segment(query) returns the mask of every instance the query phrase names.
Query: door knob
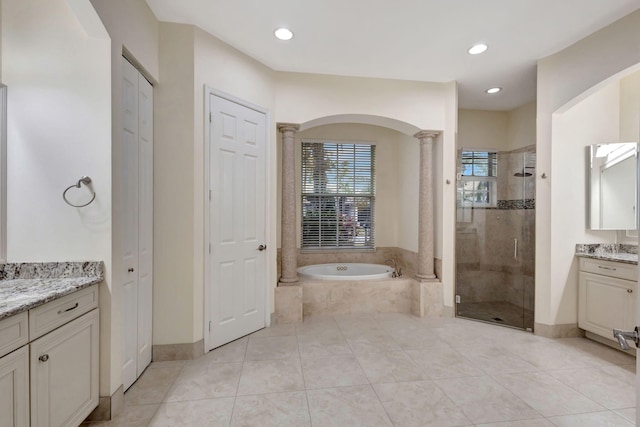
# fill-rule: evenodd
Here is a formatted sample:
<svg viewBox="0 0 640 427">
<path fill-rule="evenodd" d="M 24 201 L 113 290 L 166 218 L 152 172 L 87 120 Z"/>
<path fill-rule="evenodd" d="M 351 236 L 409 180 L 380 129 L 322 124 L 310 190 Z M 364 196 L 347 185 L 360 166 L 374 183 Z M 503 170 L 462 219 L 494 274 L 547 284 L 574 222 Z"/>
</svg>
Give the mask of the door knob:
<svg viewBox="0 0 640 427">
<path fill-rule="evenodd" d="M 257 250 L 259 251 L 263 251 L 267 249 L 267 246 L 262 244 L 258 246 Z"/>
</svg>

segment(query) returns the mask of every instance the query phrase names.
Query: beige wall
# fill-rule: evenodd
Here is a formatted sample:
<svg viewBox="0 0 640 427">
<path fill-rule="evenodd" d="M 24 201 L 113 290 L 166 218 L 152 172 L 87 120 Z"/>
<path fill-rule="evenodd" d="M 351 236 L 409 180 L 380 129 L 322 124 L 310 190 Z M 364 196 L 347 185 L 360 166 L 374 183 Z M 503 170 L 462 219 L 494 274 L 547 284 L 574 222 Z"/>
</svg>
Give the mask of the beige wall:
<svg viewBox="0 0 640 427">
<path fill-rule="evenodd" d="M 194 83 L 194 27 L 189 25 L 161 23 L 159 61 L 161 80 L 155 91 L 154 104 L 154 145 L 154 332 L 153 339 L 154 345 L 173 343 L 191 343 L 197 341 L 194 322 L 195 313 L 195 257 L 202 252 L 202 247 L 197 253 L 194 249 L 195 231 L 193 206 L 197 197 L 195 190 L 194 159 L 195 130 L 194 125 L 195 104 Z"/>
<path fill-rule="evenodd" d="M 458 113 L 458 148 L 494 149 L 500 151 L 505 151 L 509 149 L 508 129 L 509 119 L 509 112 L 499 111 L 473 110 L 461 109 Z"/>
<path fill-rule="evenodd" d="M 508 112 L 507 138 L 508 142 L 509 150 L 513 150 L 526 147 L 531 146 L 536 144 L 536 103 L 534 101 L 512 110 Z"/>
<path fill-rule="evenodd" d="M 637 71 L 632 74 L 620 80 L 620 141 L 628 141 L 639 142 L 640 134 L 640 71 Z"/>
<path fill-rule="evenodd" d="M 565 218 L 563 211 L 579 210 L 578 217 L 583 223 L 585 205 L 574 207 L 575 198 L 565 199 L 564 182 L 571 181 L 576 171 L 568 165 L 586 154 L 577 148 L 568 150 L 554 138 L 554 115 L 562 107 L 586 96 L 590 90 L 623 71 L 640 63 L 640 52 L 637 48 L 640 43 L 640 10 L 606 27 L 558 53 L 538 61 L 537 110 L 537 153 L 536 266 L 536 322 L 548 325 L 575 323 L 575 296 L 565 294 L 567 262 L 574 250 L 570 245 L 580 242 L 584 235 L 584 229 L 577 234 L 562 228 Z M 572 190 L 577 193 L 584 193 L 584 187 Z M 543 173 L 547 174 L 547 179 L 540 178 Z M 606 60 L 603 60 L 602 52 L 606 52 Z"/>
<path fill-rule="evenodd" d="M 112 247 L 111 116 L 111 92 L 110 39 L 90 3 L 74 0 L 2 0 L 2 77 L 8 88 L 8 166 L 7 170 L 8 192 L 8 261 L 62 261 L 93 260 L 104 261 L 106 278 L 100 288 L 101 308 L 101 353 L 100 394 L 108 394 L 115 380 L 109 355 L 118 349 L 111 340 Z M 64 203 L 61 196 L 63 190 L 76 182 L 83 174 L 91 177 L 97 199 L 85 208 L 73 208 Z"/>
<path fill-rule="evenodd" d="M 510 111 L 469 110 L 461 109 L 458 114 L 458 148 L 494 149 L 500 151 L 510 151 L 536 144 L 536 131 L 535 127 L 536 121 L 536 102 L 531 102 L 522 106 Z"/>
<path fill-rule="evenodd" d="M 411 136 L 403 135 L 398 148 L 397 158 L 398 164 L 398 180 L 396 189 L 399 202 L 395 210 L 398 223 L 398 238 L 397 247 L 411 251 L 418 252 L 418 238 L 419 186 L 420 148 L 419 141 Z M 442 245 L 436 242 L 436 248 L 442 259 Z M 441 227 L 435 231 L 442 233 Z M 439 163 L 434 158 L 434 164 Z"/>
</svg>

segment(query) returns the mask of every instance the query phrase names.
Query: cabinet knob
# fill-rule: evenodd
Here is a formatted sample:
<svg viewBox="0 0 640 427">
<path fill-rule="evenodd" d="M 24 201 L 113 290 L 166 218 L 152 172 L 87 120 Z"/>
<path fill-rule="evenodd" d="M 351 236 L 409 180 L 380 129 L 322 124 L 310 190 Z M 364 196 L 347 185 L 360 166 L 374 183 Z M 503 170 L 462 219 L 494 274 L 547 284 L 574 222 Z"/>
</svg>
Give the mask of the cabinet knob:
<svg viewBox="0 0 640 427">
<path fill-rule="evenodd" d="M 631 289 L 627 289 L 628 294 L 629 293 L 632 293 L 634 291 Z"/>
<path fill-rule="evenodd" d="M 49 360 L 49 356 L 48 354 L 44 354 L 40 356 L 39 359 L 42 362 L 47 362 Z"/>
<path fill-rule="evenodd" d="M 127 270 L 129 273 L 134 272 L 134 268 L 128 268 L 128 270 Z"/>
</svg>

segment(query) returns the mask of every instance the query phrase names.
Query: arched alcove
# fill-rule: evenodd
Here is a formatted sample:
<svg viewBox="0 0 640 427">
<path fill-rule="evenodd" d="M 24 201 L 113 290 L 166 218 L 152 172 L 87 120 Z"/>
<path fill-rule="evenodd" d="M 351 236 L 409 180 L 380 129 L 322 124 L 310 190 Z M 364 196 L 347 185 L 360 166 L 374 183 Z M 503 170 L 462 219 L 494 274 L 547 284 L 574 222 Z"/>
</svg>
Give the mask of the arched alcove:
<svg viewBox="0 0 640 427">
<path fill-rule="evenodd" d="M 416 126 L 406 122 L 387 117 L 364 114 L 340 114 L 322 117 L 305 122 L 300 125 L 300 132 L 319 126 L 333 124 L 351 123 L 356 124 L 363 124 L 379 126 L 394 130 L 409 136 L 413 136 L 422 129 Z"/>
</svg>

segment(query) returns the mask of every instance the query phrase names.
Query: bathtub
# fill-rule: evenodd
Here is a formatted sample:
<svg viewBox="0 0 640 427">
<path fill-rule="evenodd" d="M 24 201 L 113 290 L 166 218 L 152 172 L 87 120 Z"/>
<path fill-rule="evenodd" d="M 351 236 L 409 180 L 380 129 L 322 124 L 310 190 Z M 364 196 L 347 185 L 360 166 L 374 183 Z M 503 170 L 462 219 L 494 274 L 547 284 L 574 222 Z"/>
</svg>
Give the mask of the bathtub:
<svg viewBox="0 0 640 427">
<path fill-rule="evenodd" d="M 394 269 L 390 266 L 378 264 L 354 263 L 335 263 L 331 264 L 319 264 L 300 267 L 297 270 L 298 274 L 301 279 L 328 280 L 357 280 L 380 279 L 392 277 Z"/>
</svg>

